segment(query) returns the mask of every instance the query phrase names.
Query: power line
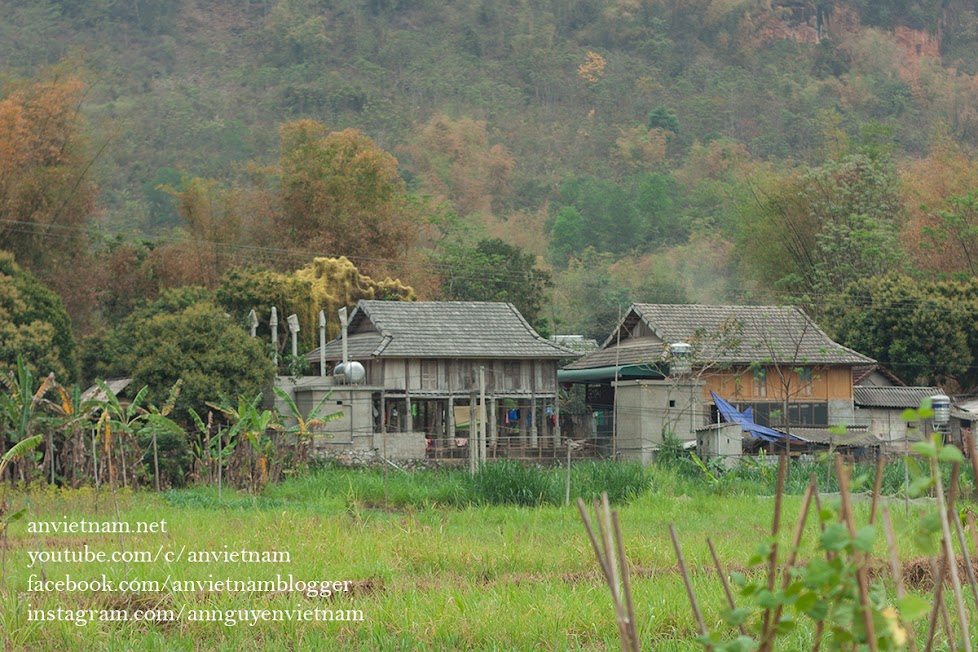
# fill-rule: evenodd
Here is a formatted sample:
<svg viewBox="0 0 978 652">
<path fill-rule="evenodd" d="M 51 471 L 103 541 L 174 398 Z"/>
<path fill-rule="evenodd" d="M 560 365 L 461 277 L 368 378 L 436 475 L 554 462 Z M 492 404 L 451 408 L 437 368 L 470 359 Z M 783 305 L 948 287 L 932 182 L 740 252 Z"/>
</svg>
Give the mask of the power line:
<svg viewBox="0 0 978 652">
<path fill-rule="evenodd" d="M 158 235 L 151 238 L 137 238 L 128 243 L 142 242 L 154 245 L 194 245 L 211 248 L 213 254 L 246 262 L 274 262 L 307 263 L 315 257 L 337 258 L 343 255 L 352 261 L 382 264 L 402 268 L 417 268 L 423 271 L 455 272 L 456 268 L 452 264 L 428 260 L 397 259 L 374 256 L 351 255 L 307 249 L 286 248 L 209 240 L 182 235 Z M 917 299 L 861 302 L 849 292 L 843 291 L 831 292 L 821 291 L 802 293 L 809 301 L 822 302 L 835 299 L 837 305 L 844 307 L 869 307 L 877 311 L 900 311 L 912 308 L 917 309 L 933 307 L 929 302 L 922 303 Z M 6 232 L 44 237 L 69 238 L 88 241 L 92 234 L 92 228 L 60 224 L 40 224 L 35 222 L 7 219 L 0 219 L 0 224 L 14 225 Z M 782 300 L 789 299 L 789 306 L 799 303 L 799 294 L 767 289 L 745 291 L 738 295 L 731 295 L 731 300 L 747 301 L 743 305 L 751 305 L 759 295 Z M 493 272 L 493 281 L 504 285 L 523 286 L 527 280 L 525 275 L 496 268 Z M 456 279 L 473 280 L 484 278 L 481 274 L 452 274 Z"/>
</svg>

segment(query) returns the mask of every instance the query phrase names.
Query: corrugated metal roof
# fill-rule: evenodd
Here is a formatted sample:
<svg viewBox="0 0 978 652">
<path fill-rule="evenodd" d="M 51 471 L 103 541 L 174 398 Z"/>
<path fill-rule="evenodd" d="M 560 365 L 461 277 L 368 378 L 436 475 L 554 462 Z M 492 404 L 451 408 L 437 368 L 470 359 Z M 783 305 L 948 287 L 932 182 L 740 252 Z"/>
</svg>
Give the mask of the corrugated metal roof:
<svg viewBox="0 0 978 652">
<path fill-rule="evenodd" d="M 99 401 L 104 401 L 108 398 L 106 394 L 99 385 L 93 385 L 81 393 L 81 400 L 84 401 L 94 400 Z M 123 378 L 121 379 L 114 379 L 105 381 L 106 387 L 112 392 L 114 396 L 118 396 L 132 382 L 132 378 Z"/>
<path fill-rule="evenodd" d="M 978 412 L 978 397 L 960 397 L 952 403 L 951 410 L 951 416 L 956 418 L 968 420 L 974 420 Z"/>
<path fill-rule="evenodd" d="M 865 428 L 850 427 L 842 434 L 832 432 L 825 428 L 799 427 L 792 426 L 790 432 L 811 442 L 836 446 L 871 447 L 880 446 L 884 443 Z"/>
<path fill-rule="evenodd" d="M 359 303 L 350 318 L 350 359 L 371 357 L 394 358 L 499 358 L 556 359 L 577 358 L 579 354 L 540 337 L 512 304 L 493 302 L 407 302 L 366 300 Z M 326 346 L 327 360 L 338 360 L 341 356 L 341 342 L 338 338 Z M 318 349 L 306 355 L 309 360 L 318 360 Z"/>
<path fill-rule="evenodd" d="M 854 404 L 859 407 L 903 408 L 919 408 L 922 400 L 931 396 L 942 393 L 937 387 L 908 387 L 886 386 L 882 387 L 868 386 L 857 386 L 853 388 L 854 394 Z"/>
</svg>

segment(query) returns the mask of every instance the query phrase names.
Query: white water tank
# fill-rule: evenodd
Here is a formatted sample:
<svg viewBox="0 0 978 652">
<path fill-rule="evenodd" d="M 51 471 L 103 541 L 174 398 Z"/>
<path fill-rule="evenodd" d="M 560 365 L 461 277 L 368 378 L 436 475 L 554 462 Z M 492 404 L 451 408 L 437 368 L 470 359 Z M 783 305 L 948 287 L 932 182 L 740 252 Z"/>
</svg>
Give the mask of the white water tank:
<svg viewBox="0 0 978 652">
<path fill-rule="evenodd" d="M 933 421 L 935 425 L 944 425 L 949 424 L 951 400 L 947 395 L 939 394 L 930 397 L 932 410 L 934 411 Z"/>
<path fill-rule="evenodd" d="M 683 376 L 691 373 L 691 345 L 684 342 L 678 342 L 669 345 L 670 363 L 670 376 Z"/>
</svg>

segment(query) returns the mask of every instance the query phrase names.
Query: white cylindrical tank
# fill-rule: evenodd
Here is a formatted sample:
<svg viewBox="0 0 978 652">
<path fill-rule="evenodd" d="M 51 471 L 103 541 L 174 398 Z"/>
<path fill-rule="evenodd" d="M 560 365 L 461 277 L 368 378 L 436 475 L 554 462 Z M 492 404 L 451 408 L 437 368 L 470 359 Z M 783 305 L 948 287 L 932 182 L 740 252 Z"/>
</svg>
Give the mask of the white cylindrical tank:
<svg viewBox="0 0 978 652">
<path fill-rule="evenodd" d="M 949 423 L 951 401 L 949 397 L 942 394 L 930 396 L 932 410 L 934 413 L 933 420 L 935 425 L 944 425 Z"/>
<path fill-rule="evenodd" d="M 670 361 L 670 376 L 681 376 L 691 373 L 691 345 L 684 342 L 677 342 L 669 345 Z"/>
</svg>

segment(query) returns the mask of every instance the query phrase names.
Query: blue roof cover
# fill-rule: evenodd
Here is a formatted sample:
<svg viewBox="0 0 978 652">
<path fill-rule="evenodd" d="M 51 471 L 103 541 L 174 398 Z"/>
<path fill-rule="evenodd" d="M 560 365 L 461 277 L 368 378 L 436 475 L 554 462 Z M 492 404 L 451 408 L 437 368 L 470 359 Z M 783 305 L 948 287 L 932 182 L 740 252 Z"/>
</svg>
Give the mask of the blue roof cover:
<svg viewBox="0 0 978 652">
<path fill-rule="evenodd" d="M 792 442 L 807 443 L 806 441 L 795 436 L 786 434 L 764 426 L 754 423 L 751 407 L 742 413 L 737 410 L 729 403 L 719 397 L 711 390 L 711 396 L 721 415 L 726 422 L 739 424 L 744 432 L 755 438 L 768 442 L 782 441 L 789 437 Z"/>
</svg>

